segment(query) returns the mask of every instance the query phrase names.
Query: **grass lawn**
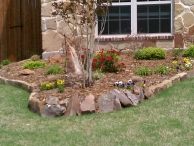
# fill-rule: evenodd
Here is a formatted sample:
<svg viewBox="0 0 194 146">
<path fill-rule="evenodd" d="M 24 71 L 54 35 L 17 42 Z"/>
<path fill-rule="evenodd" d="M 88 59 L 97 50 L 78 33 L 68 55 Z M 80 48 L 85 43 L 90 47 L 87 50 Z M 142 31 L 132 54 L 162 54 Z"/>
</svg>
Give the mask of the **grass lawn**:
<svg viewBox="0 0 194 146">
<path fill-rule="evenodd" d="M 77 116 L 71 117 L 49 118 L 44 118 L 29 111 L 27 107 L 27 104 L 29 93 L 14 87 L 6 86 L 0 84 L 0 146 L 136 146 L 194 146 L 194 78 L 193 78 L 177 84 L 161 93 L 155 98 L 144 102 L 136 107 L 127 108 L 116 112 L 105 114 Z"/>
</svg>

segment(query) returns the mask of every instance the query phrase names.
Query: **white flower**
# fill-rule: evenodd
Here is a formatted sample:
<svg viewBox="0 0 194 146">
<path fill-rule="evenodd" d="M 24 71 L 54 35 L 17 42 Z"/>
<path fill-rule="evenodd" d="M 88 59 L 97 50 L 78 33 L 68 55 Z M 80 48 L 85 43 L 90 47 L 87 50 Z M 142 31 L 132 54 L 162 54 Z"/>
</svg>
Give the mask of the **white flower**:
<svg viewBox="0 0 194 146">
<path fill-rule="evenodd" d="M 118 84 L 121 86 L 123 84 L 122 80 L 121 82 L 120 80 Z"/>
<path fill-rule="evenodd" d="M 128 83 L 131 84 L 132 82 L 131 78 L 129 81 L 128 79 Z"/>
</svg>

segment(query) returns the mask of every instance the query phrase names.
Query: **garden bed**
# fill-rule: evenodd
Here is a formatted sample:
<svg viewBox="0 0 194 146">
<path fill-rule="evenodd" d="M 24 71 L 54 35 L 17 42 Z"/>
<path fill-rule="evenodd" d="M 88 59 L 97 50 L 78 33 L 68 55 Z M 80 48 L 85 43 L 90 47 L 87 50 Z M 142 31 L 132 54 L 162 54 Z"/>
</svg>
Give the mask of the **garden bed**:
<svg viewBox="0 0 194 146">
<path fill-rule="evenodd" d="M 138 87 L 142 85 L 145 80 L 147 88 L 148 87 L 162 83 L 165 80 L 167 80 L 179 73 L 187 71 L 183 66 L 178 69 L 172 64 L 175 58 L 172 51 L 168 51 L 167 54 L 166 59 L 158 60 L 138 60 L 134 59 L 132 53 L 121 53 L 119 62 L 124 62 L 126 67 L 123 71 L 115 73 L 104 73 L 102 78 L 94 81 L 92 87 L 88 87 L 83 89 L 79 81 L 81 77 L 76 76 L 73 74 L 67 74 L 45 75 L 45 72 L 47 67 L 43 68 L 33 69 L 31 74 L 27 75 L 22 75 L 21 72 L 23 70 L 22 66 L 26 60 L 19 62 L 13 63 L 3 66 L 0 70 L 0 76 L 9 79 L 20 80 L 28 83 L 33 86 L 33 90 L 36 94 L 36 98 L 41 101 L 44 101 L 47 97 L 52 96 L 57 97 L 61 101 L 67 98 L 71 98 L 77 92 L 82 99 L 91 93 L 95 98 L 96 102 L 100 96 L 109 91 L 115 88 L 114 83 L 118 81 L 122 81 L 123 83 L 127 83 L 127 81 L 135 77 L 136 77 L 135 73 L 139 67 L 147 67 L 154 72 L 153 74 L 148 76 L 142 76 L 143 80 L 139 83 Z M 41 91 L 40 88 L 41 83 L 51 81 L 55 79 L 64 79 L 66 83 L 67 79 L 70 84 L 67 85 L 62 93 L 59 93 L 57 88 L 51 90 L 47 90 Z M 154 73 L 155 69 L 160 66 L 168 67 L 169 71 L 168 74 L 164 75 L 162 74 L 158 74 Z M 177 59 L 180 64 L 184 65 L 184 58 L 180 56 Z M 48 67 L 51 64 L 48 58 L 41 61 L 46 63 Z M 63 68 L 65 67 L 63 62 L 59 63 L 60 62 L 54 64 Z M 193 70 L 193 67 L 189 69 Z"/>
</svg>

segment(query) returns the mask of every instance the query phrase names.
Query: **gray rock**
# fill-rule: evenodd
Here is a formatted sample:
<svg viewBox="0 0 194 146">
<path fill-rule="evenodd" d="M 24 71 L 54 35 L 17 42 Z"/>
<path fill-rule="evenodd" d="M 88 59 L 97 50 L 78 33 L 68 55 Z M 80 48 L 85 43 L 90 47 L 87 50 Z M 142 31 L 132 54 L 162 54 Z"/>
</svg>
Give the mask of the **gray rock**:
<svg viewBox="0 0 194 146">
<path fill-rule="evenodd" d="M 78 93 L 75 94 L 75 95 L 71 97 L 69 103 L 67 107 L 67 109 L 65 113 L 65 116 L 69 116 L 80 115 L 81 114 L 80 111 L 80 101 Z"/>
<path fill-rule="evenodd" d="M 129 90 L 126 90 L 125 92 L 126 96 L 130 99 L 134 106 L 135 105 L 136 106 L 139 102 L 139 101 L 136 97 L 136 96 L 132 94 Z"/>
<path fill-rule="evenodd" d="M 133 105 L 133 104 L 129 98 L 122 92 L 116 89 L 114 89 L 110 91 L 110 93 L 117 97 L 120 101 L 122 105 L 127 106 Z"/>
<path fill-rule="evenodd" d="M 143 90 L 145 98 L 147 99 L 154 98 L 154 94 L 153 93 L 149 87 L 145 87 Z"/>
<path fill-rule="evenodd" d="M 52 105 L 56 105 L 59 104 L 59 99 L 58 98 L 53 96 L 48 96 L 50 97 L 46 98 L 46 104 Z"/>
<path fill-rule="evenodd" d="M 99 113 L 105 113 L 112 112 L 114 109 L 114 95 L 109 93 L 106 93 L 104 94 L 98 99 Z"/>
<path fill-rule="evenodd" d="M 62 116 L 64 113 L 66 109 L 65 107 L 58 105 L 48 105 L 48 104 L 44 106 L 41 116 L 46 117 L 55 117 Z"/>
<path fill-rule="evenodd" d="M 144 96 L 142 88 L 135 85 L 134 86 L 133 90 L 134 92 L 137 96 L 136 97 L 138 98 L 139 102 L 143 102 L 144 98 Z"/>
<path fill-rule="evenodd" d="M 95 106 L 95 98 L 92 94 L 88 94 L 90 95 L 86 96 L 85 100 L 81 103 L 80 108 L 82 114 L 87 113 L 95 113 L 95 109 L 96 111 Z"/>
<path fill-rule="evenodd" d="M 114 98 L 114 105 L 113 110 L 116 111 L 114 110 L 118 110 L 122 109 L 120 101 L 115 95 Z"/>
</svg>

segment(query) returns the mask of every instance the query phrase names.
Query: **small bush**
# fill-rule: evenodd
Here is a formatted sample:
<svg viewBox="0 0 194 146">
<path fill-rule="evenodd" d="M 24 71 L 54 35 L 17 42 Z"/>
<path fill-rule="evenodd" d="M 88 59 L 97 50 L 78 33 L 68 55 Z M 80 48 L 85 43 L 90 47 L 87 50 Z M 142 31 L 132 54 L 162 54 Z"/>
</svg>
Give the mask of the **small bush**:
<svg viewBox="0 0 194 146">
<path fill-rule="evenodd" d="M 4 60 L 2 62 L 3 67 L 5 65 L 6 65 L 10 64 L 10 60 L 8 59 Z"/>
<path fill-rule="evenodd" d="M 28 61 L 24 63 L 22 67 L 26 69 L 31 69 L 44 68 L 46 65 L 46 63 L 38 61 Z"/>
<path fill-rule="evenodd" d="M 0 64 L 0 70 L 2 68 L 2 64 Z"/>
<path fill-rule="evenodd" d="M 184 51 L 182 56 L 185 57 L 190 57 L 194 58 L 194 45 L 189 46 L 185 51 Z"/>
<path fill-rule="evenodd" d="M 147 67 L 141 67 L 139 68 L 135 71 L 136 76 L 137 75 L 144 75 L 145 76 L 152 75 L 152 71 Z"/>
<path fill-rule="evenodd" d="M 53 65 L 51 66 L 46 70 L 45 74 L 58 74 L 63 73 L 62 68 L 59 66 Z"/>
<path fill-rule="evenodd" d="M 160 66 L 155 68 L 155 73 L 159 74 L 166 75 L 169 73 L 169 68 L 164 66 Z"/>
<path fill-rule="evenodd" d="M 134 58 L 138 59 L 142 59 L 143 61 L 143 59 L 152 60 L 165 59 L 166 57 L 166 53 L 164 49 L 160 48 L 148 47 L 149 48 L 144 48 L 140 50 L 135 52 L 134 54 Z"/>
</svg>

